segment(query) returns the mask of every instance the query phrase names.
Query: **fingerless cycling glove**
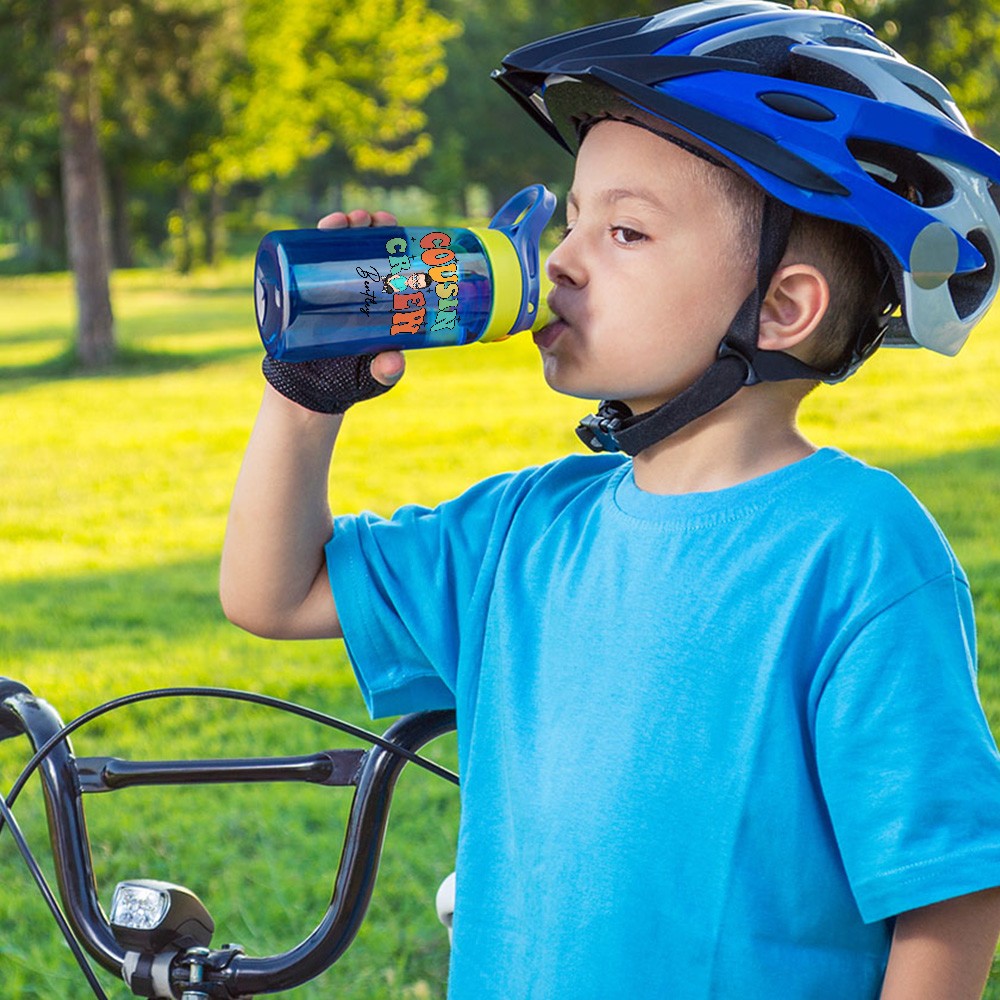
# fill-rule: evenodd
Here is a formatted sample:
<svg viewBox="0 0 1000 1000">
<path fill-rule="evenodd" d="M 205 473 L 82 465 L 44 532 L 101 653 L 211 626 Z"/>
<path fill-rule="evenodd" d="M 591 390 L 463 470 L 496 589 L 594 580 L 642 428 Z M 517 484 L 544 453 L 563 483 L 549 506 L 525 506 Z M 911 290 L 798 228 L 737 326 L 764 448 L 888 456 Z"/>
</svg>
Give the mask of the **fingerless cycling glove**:
<svg viewBox="0 0 1000 1000">
<path fill-rule="evenodd" d="M 354 403 L 378 396 L 392 387 L 376 380 L 369 370 L 374 354 L 358 355 L 293 362 L 280 361 L 266 355 L 262 365 L 263 374 L 269 383 L 280 393 L 294 402 L 312 411 L 329 414 L 342 414 Z"/>
</svg>

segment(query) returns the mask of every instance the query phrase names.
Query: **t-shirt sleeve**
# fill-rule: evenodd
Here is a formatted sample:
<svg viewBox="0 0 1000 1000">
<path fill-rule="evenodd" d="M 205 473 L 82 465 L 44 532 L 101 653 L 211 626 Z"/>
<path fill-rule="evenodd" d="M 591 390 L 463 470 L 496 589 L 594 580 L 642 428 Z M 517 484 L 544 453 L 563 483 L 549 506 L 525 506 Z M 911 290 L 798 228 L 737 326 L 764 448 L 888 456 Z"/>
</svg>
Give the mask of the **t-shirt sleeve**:
<svg viewBox="0 0 1000 1000">
<path fill-rule="evenodd" d="M 370 713 L 374 718 L 427 709 L 454 707 L 458 662 L 463 641 L 488 595 L 487 565 L 499 514 L 512 477 L 500 476 L 483 481 L 459 497 L 435 508 L 405 506 L 388 519 L 366 514 L 337 518 L 326 551 L 328 571 L 350 659 Z"/>
<path fill-rule="evenodd" d="M 1000 772 L 997 750 L 977 695 L 973 620 L 970 594 L 965 579 L 948 572 L 908 592 L 848 636 L 817 702 L 814 734 L 819 777 L 849 881 L 866 923 L 941 900 L 1000 885 Z"/>
</svg>

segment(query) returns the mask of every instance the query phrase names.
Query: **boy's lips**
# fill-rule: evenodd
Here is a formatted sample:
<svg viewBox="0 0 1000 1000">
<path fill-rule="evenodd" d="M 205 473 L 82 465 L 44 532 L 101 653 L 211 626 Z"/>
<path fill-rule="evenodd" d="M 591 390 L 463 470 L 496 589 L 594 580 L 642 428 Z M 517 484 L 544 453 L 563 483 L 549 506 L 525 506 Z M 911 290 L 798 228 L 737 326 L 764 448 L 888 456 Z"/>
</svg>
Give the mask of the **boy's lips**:
<svg viewBox="0 0 1000 1000">
<path fill-rule="evenodd" d="M 535 345 L 541 349 L 547 349 L 553 346 L 555 342 L 559 337 L 567 328 L 566 322 L 558 317 L 540 330 L 533 333 L 533 338 Z"/>
<path fill-rule="evenodd" d="M 541 350 L 551 348 L 559 337 L 568 329 L 570 325 L 556 303 L 550 297 L 548 305 L 554 315 L 552 321 L 540 330 L 533 333 L 534 342 Z"/>
</svg>

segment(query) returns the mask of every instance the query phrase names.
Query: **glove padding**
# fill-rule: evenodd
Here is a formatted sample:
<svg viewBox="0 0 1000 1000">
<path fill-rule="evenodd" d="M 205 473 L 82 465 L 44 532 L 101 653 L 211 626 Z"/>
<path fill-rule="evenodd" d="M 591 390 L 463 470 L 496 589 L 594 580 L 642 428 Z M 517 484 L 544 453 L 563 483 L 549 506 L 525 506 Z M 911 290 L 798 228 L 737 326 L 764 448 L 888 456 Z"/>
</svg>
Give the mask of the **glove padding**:
<svg viewBox="0 0 1000 1000">
<path fill-rule="evenodd" d="M 371 375 L 370 366 L 375 354 L 363 354 L 350 356 L 294 362 L 285 362 L 266 355 L 261 366 L 265 378 L 278 392 L 294 402 L 312 411 L 328 414 L 341 414 L 353 404 L 382 394 L 392 387 L 380 382 Z"/>
</svg>

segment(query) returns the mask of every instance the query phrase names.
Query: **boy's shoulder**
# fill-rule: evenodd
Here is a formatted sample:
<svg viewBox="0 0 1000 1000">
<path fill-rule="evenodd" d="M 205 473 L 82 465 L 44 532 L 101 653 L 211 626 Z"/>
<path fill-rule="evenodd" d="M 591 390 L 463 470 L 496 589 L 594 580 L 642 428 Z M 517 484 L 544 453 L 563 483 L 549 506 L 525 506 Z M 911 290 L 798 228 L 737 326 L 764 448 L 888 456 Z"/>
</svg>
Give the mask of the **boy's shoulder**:
<svg viewBox="0 0 1000 1000">
<path fill-rule="evenodd" d="M 811 487 L 816 491 L 830 498 L 840 509 L 857 513 L 863 511 L 877 517 L 885 516 L 892 520 L 921 523 L 934 522 L 928 511 L 906 484 L 895 474 L 885 469 L 870 464 L 840 449 L 827 447 L 820 450 L 815 457 L 823 457 L 825 461 L 816 463 L 818 475 Z"/>
<path fill-rule="evenodd" d="M 809 484 L 810 495 L 805 498 L 817 526 L 850 538 L 851 547 L 874 569 L 900 571 L 908 568 L 921 578 L 950 573 L 964 579 L 964 574 L 944 533 L 931 513 L 903 481 L 894 474 L 836 449 L 823 449 L 821 453 L 828 459 Z"/>
<path fill-rule="evenodd" d="M 459 526 L 463 532 L 486 529 L 490 533 L 504 533 L 515 519 L 544 521 L 553 519 L 575 505 L 577 510 L 590 504 L 597 504 L 616 476 L 624 472 L 629 460 L 621 455 L 588 455 L 572 454 L 546 463 L 492 475 L 475 483 L 456 496 L 439 504 L 434 511 L 443 523 Z M 392 520 L 422 517 L 428 508 L 409 505 L 397 511 Z"/>
<path fill-rule="evenodd" d="M 570 454 L 540 465 L 528 466 L 516 471 L 491 477 L 473 487 L 473 491 L 493 491 L 498 490 L 516 502 L 520 502 L 528 495 L 538 498 L 544 496 L 556 499 L 592 488 L 603 490 L 610 479 L 626 470 L 630 463 L 628 458 L 619 454 Z"/>
<path fill-rule="evenodd" d="M 930 513 L 898 477 L 835 448 L 822 448 L 812 456 L 776 472 L 716 493 L 665 497 L 641 494 L 627 475 L 632 463 L 623 455 L 573 455 L 483 480 L 457 500 L 460 507 L 489 508 L 491 523 L 509 522 L 514 517 L 589 519 L 588 510 L 602 504 L 639 515 L 643 521 L 661 521 L 661 527 L 684 520 L 703 526 L 713 524 L 721 530 L 756 530 L 766 524 L 768 533 L 805 541 L 833 542 L 840 551 L 850 550 L 870 565 L 909 564 L 922 575 L 961 571 L 946 538 Z M 743 520 L 748 513 L 753 525 Z"/>
</svg>

